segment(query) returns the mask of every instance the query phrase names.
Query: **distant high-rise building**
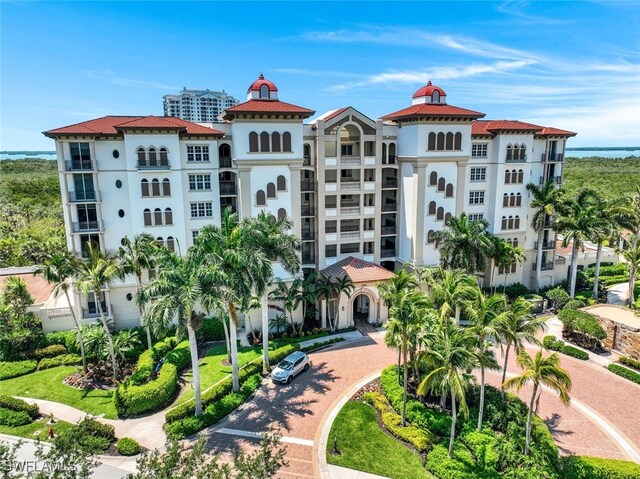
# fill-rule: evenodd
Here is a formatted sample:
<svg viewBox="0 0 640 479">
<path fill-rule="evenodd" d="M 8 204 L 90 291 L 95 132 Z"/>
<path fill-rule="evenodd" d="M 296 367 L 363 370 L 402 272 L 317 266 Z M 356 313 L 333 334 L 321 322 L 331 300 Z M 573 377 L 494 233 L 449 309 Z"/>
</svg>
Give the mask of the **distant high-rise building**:
<svg viewBox="0 0 640 479">
<path fill-rule="evenodd" d="M 238 100 L 229 95 L 224 91 L 197 90 L 187 89 L 185 87 L 180 93 L 174 95 L 170 94 L 163 96 L 164 104 L 164 112 L 165 116 L 177 117 L 187 121 L 200 122 L 213 122 L 217 121 L 217 117 L 226 109 L 239 104 Z"/>
</svg>

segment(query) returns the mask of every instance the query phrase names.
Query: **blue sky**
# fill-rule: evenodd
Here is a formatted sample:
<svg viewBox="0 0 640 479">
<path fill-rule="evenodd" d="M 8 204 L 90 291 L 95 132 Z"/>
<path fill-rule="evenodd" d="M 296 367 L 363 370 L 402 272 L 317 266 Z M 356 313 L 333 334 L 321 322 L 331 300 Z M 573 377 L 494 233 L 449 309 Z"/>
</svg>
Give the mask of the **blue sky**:
<svg viewBox="0 0 640 479">
<path fill-rule="evenodd" d="M 0 2 L 0 115 L 0 150 L 53 150 L 53 142 L 40 135 L 45 130 L 109 114 L 162 114 L 162 95 L 186 88 L 224 89 L 243 100 L 248 86 L 261 71 L 279 87 L 281 99 L 322 112 L 349 104 L 374 118 L 409 105 L 412 93 L 430 79 L 447 91 L 450 104 L 485 112 L 488 118 L 517 119 L 577 131 L 571 146 L 640 145 L 640 2 L 460 2 L 430 3 L 412 2 L 257 2 L 178 2 L 30 2 L 8 1 Z"/>
</svg>

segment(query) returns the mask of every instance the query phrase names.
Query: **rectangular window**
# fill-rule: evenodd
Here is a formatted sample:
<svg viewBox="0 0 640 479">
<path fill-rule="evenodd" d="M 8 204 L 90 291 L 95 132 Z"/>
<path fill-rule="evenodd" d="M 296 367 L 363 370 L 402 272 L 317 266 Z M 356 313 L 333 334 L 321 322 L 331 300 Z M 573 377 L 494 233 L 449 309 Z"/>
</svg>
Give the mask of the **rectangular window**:
<svg viewBox="0 0 640 479">
<path fill-rule="evenodd" d="M 471 168 L 470 173 L 470 181 L 485 181 L 486 179 L 486 169 L 487 168 L 484 167 L 480 168 Z"/>
<path fill-rule="evenodd" d="M 480 205 L 484 204 L 484 191 L 470 191 L 469 196 L 469 204 L 472 205 Z"/>
<path fill-rule="evenodd" d="M 325 256 L 328 258 L 332 258 L 337 256 L 337 245 L 326 245 L 325 248 Z"/>
<path fill-rule="evenodd" d="M 470 222 L 476 221 L 480 221 L 484 219 L 484 214 L 482 213 L 478 213 L 480 214 L 470 214 L 469 213 L 468 218 Z"/>
<path fill-rule="evenodd" d="M 201 218 L 212 217 L 212 202 L 199 202 L 197 203 L 191 203 L 190 208 L 191 214 L 191 218 Z"/>
<path fill-rule="evenodd" d="M 89 143 L 79 143 L 75 142 L 73 143 L 69 143 L 71 157 L 72 167 L 75 170 L 92 170 L 91 160 L 90 147 Z"/>
<path fill-rule="evenodd" d="M 487 157 L 487 144 L 472 144 L 472 157 L 476 157 L 483 158 Z"/>
<path fill-rule="evenodd" d="M 341 156 L 352 156 L 353 154 L 353 145 L 349 144 L 344 144 L 346 145 L 341 145 Z"/>
<path fill-rule="evenodd" d="M 209 162 L 209 147 L 207 146 L 187 145 L 187 162 Z"/>
<path fill-rule="evenodd" d="M 189 185 L 190 191 L 205 190 L 211 190 L 211 175 L 205 174 L 198 174 L 196 175 L 189 175 Z"/>
<path fill-rule="evenodd" d="M 199 230 L 192 230 L 192 239 L 195 243 L 196 238 L 197 239 L 200 232 Z"/>
</svg>

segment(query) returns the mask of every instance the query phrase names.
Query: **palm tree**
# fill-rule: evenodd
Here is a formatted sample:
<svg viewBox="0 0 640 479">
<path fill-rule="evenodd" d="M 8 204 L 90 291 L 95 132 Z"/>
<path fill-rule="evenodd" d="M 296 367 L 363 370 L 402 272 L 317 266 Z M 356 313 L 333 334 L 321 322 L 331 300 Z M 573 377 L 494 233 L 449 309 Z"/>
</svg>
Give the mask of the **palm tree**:
<svg viewBox="0 0 640 479">
<path fill-rule="evenodd" d="M 300 295 L 303 311 L 303 326 L 309 318 L 309 316 L 314 315 L 316 310 L 315 307 L 317 299 L 316 283 L 318 279 L 316 273 L 312 272 L 303 279 L 300 284 Z"/>
<path fill-rule="evenodd" d="M 423 314 L 424 310 L 430 306 L 429 302 L 426 296 L 419 291 L 411 290 L 400 290 L 393 298 L 389 298 L 391 306 L 390 305 L 387 324 L 388 332 L 391 336 L 399 336 L 402 354 L 403 370 L 403 394 L 402 425 L 405 426 L 406 416 L 406 406 L 408 386 L 408 345 L 413 327 L 420 319 Z"/>
<path fill-rule="evenodd" d="M 421 359 L 430 371 L 417 388 L 417 393 L 422 396 L 436 384 L 443 389 L 447 388 L 451 396 L 451 410 L 452 418 L 448 454 L 451 458 L 454 444 L 458 402 L 465 418 L 468 417 L 468 407 L 466 401 L 466 391 L 471 381 L 471 375 L 465 372 L 472 367 L 474 360 L 472 351 L 475 338 L 469 332 L 448 320 L 439 331 L 433 347 L 422 352 Z"/>
<path fill-rule="evenodd" d="M 431 271 L 428 282 L 430 289 L 430 294 L 436 307 L 440 309 L 441 321 L 454 315 L 457 325 L 460 320 L 461 308 L 464 302 L 475 294 L 478 288 L 476 278 L 459 270 L 447 270 L 443 268 L 436 268 Z"/>
<path fill-rule="evenodd" d="M 533 197 L 530 206 L 537 209 L 536 213 L 532 216 L 532 228 L 538 232 L 536 266 L 536 292 L 540 291 L 541 283 L 542 257 L 545 225 L 547 218 L 553 217 L 556 214 L 561 201 L 562 194 L 562 190 L 556 187 L 553 182 L 549 181 L 543 185 L 538 186 L 532 183 L 527 184 L 526 188 Z"/>
<path fill-rule="evenodd" d="M 496 292 L 496 287 L 494 281 L 496 269 L 503 264 L 507 263 L 507 259 L 510 253 L 509 248 L 511 245 L 504 240 L 504 239 L 497 236 L 491 236 L 492 246 L 492 251 L 491 258 L 493 262 L 492 272 L 491 277 L 492 292 Z"/>
<path fill-rule="evenodd" d="M 572 243 L 572 252 L 570 264 L 570 269 L 569 294 L 571 298 L 575 298 L 575 291 L 577 276 L 577 260 L 578 250 L 583 244 L 592 234 L 593 225 L 597 222 L 598 212 L 598 207 L 594 204 L 593 200 L 595 193 L 591 190 L 582 190 L 574 200 L 570 200 L 564 203 L 561 214 L 556 221 L 556 227 L 563 235 L 563 246 L 565 247 Z"/>
<path fill-rule="evenodd" d="M 487 296 L 481 292 L 478 292 L 473 300 L 468 302 L 465 309 L 466 313 L 472 324 L 472 332 L 477 335 L 476 357 L 480 371 L 480 396 L 479 413 L 477 429 L 480 432 L 482 425 L 485 390 L 485 369 L 499 369 L 490 346 L 489 340 L 494 340 L 499 343 L 501 339 L 497 328 L 497 324 L 500 320 L 507 307 L 506 298 L 502 295 L 497 295 Z"/>
<path fill-rule="evenodd" d="M 622 251 L 623 256 L 629 266 L 629 307 L 633 306 L 635 299 L 634 293 L 635 283 L 635 277 L 637 272 L 640 268 L 640 242 L 638 236 L 634 235 L 631 239 L 627 248 Z"/>
<path fill-rule="evenodd" d="M 212 291 L 211 282 L 207 271 L 201 268 L 201 258 L 196 257 L 193 247 L 185 257 L 181 257 L 166 249 L 159 254 L 158 261 L 158 275 L 143 289 L 142 299 L 147 300 L 152 299 L 148 307 L 145 311 L 145 323 L 149 324 L 157 336 L 168 329 L 173 322 L 177 321 L 179 331 L 186 331 L 190 347 L 193 385 L 195 401 L 195 416 L 202 416 L 201 390 L 199 368 L 199 359 L 195 332 L 202 324 L 203 316 L 194 310 L 201 304 L 206 304 L 206 308 L 222 308 L 222 301 L 219 297 L 216 302 L 210 297 L 204 297 L 204 291 Z"/>
<path fill-rule="evenodd" d="M 46 257 L 43 265 L 36 270 L 36 274 L 41 276 L 48 282 L 54 285 L 53 294 L 57 296 L 61 292 L 65 295 L 73 320 L 77 330 L 77 340 L 82 358 L 83 370 L 87 373 L 87 362 L 84 349 L 84 343 L 81 325 L 74 308 L 70 299 L 69 290 L 71 288 L 73 279 L 79 268 L 79 258 L 69 251 L 62 253 L 54 253 Z"/>
<path fill-rule="evenodd" d="M 140 301 L 140 294 L 142 290 L 142 276 L 143 270 L 148 270 L 153 268 L 156 252 L 156 241 L 152 235 L 148 233 L 145 233 L 135 236 L 132 241 L 128 236 L 123 237 L 122 244 L 118 251 L 118 255 L 121 267 L 124 274 L 134 274 L 136 281 L 136 301 L 138 305 L 141 321 L 143 321 L 144 315 L 144 303 Z M 149 349 L 153 346 L 150 329 L 148 325 L 143 323 L 147 337 L 147 345 Z"/>
<path fill-rule="evenodd" d="M 487 220 L 469 221 L 467 214 L 463 212 L 460 217 L 452 217 L 447 226 L 433 235 L 440 252 L 441 266 L 450 269 L 460 269 L 472 275 L 478 275 L 486 269 L 487 259 L 491 255 L 492 245 L 489 233 L 486 231 L 488 224 Z"/>
<path fill-rule="evenodd" d="M 333 308 L 333 321 L 331 325 L 331 329 L 334 330 L 338 328 L 339 324 L 339 316 L 340 302 L 342 294 L 346 294 L 349 299 L 355 287 L 351 279 L 345 274 L 340 277 L 332 278 L 328 278 L 329 287 L 332 292 L 331 296 Z"/>
<path fill-rule="evenodd" d="M 497 319 L 495 327 L 499 337 L 501 337 L 499 344 L 504 352 L 504 358 L 502 383 L 505 382 L 510 350 L 513 347 L 518 355 L 523 348 L 526 342 L 536 344 L 540 344 L 536 336 L 537 331 L 546 329 L 544 319 L 535 317 L 531 312 L 532 307 L 530 302 L 523 297 L 519 297 L 510 303 L 506 311 Z"/>
<path fill-rule="evenodd" d="M 112 254 L 108 252 L 102 252 L 96 244 L 88 243 L 85 250 L 86 255 L 79 263 L 76 278 L 76 287 L 85 294 L 93 293 L 100 320 L 108 340 L 110 358 L 111 358 L 114 380 L 117 380 L 117 365 L 112 336 L 107 323 L 103 306 L 104 295 L 103 290 L 109 287 L 110 283 L 122 276 L 121 269 L 116 257 Z"/>
<path fill-rule="evenodd" d="M 619 234 L 619 221 L 620 217 L 617 212 L 618 208 L 614 202 L 599 197 L 595 199 L 597 207 L 595 211 L 596 215 L 591 230 L 591 240 L 597 244 L 596 263 L 595 262 L 594 273 L 593 298 L 598 301 L 599 293 L 599 281 L 601 261 L 604 241 L 616 236 Z"/>
<path fill-rule="evenodd" d="M 511 267 L 514 263 L 521 264 L 525 261 L 526 257 L 524 252 L 524 248 L 520 247 L 507 243 L 507 246 L 505 254 L 500 265 L 504 271 L 503 293 L 506 291 L 507 279 L 509 271 Z"/>
<path fill-rule="evenodd" d="M 280 279 L 276 279 L 276 287 L 269 295 L 272 300 L 281 301 L 285 310 L 289 315 L 291 326 L 294 332 L 297 330 L 293 316 L 293 312 L 299 308 L 302 298 L 300 291 L 302 279 L 298 278 L 288 285 Z M 304 324 L 305 323 L 301 323 L 301 331 Z"/>
<path fill-rule="evenodd" d="M 529 404 L 526 428 L 525 456 L 529 454 L 531 438 L 531 427 L 534 404 L 536 396 L 541 385 L 548 387 L 557 392 L 562 403 L 567 406 L 570 402 L 570 398 L 569 394 L 572 385 L 571 380 L 566 371 L 560 367 L 560 363 L 558 354 L 554 353 L 545 358 L 542 355 L 542 351 L 538 351 L 533 359 L 523 348 L 518 355 L 517 361 L 522 370 L 522 374 L 503 383 L 503 387 L 509 389 L 513 387 L 518 391 L 524 386 L 531 382 L 534 386 Z"/>
</svg>

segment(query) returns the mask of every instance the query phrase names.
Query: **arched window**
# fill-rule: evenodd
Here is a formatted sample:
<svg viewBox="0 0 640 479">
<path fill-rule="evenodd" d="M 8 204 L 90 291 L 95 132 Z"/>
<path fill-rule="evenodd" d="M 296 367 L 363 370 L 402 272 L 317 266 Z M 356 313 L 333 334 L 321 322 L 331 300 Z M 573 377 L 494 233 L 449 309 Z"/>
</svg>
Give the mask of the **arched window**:
<svg viewBox="0 0 640 479">
<path fill-rule="evenodd" d="M 158 166 L 158 162 L 156 149 L 154 147 L 150 147 L 148 151 L 149 166 Z"/>
<path fill-rule="evenodd" d="M 452 150 L 453 150 L 453 134 L 452 132 L 448 132 L 446 135 L 445 148 L 447 151 Z"/>
<path fill-rule="evenodd" d="M 276 152 L 280 152 L 281 150 L 281 140 L 280 142 L 281 137 L 279 132 L 273 132 L 271 136 L 271 151 Z"/>
<path fill-rule="evenodd" d="M 160 196 L 160 184 L 158 179 L 153 179 L 151 183 L 152 189 L 152 196 Z"/>
<path fill-rule="evenodd" d="M 437 191 L 439 191 L 440 192 L 445 190 L 445 179 L 442 177 L 438 179 Z"/>
<path fill-rule="evenodd" d="M 169 162 L 168 161 L 168 151 L 165 147 L 161 147 L 160 150 L 160 165 L 163 166 L 168 166 Z"/>
<path fill-rule="evenodd" d="M 256 193 L 256 205 L 259 206 L 265 206 L 266 204 L 266 199 L 265 192 L 262 190 L 258 190 Z"/>
<path fill-rule="evenodd" d="M 508 207 L 509 205 L 509 198 L 507 193 L 506 192 L 503 196 L 503 207 Z"/>
<path fill-rule="evenodd" d="M 280 191 L 286 191 L 286 179 L 283 175 L 279 175 L 277 178 L 277 190 Z"/>
<path fill-rule="evenodd" d="M 166 244 L 167 248 L 171 251 L 175 251 L 175 242 L 173 237 L 171 236 L 170 235 L 167 239 Z"/>
<path fill-rule="evenodd" d="M 270 94 L 268 86 L 266 84 L 262 84 L 260 88 L 260 98 L 263 99 L 268 99 Z"/>
<path fill-rule="evenodd" d="M 501 220 L 501 228 L 502 230 L 506 230 L 507 228 L 507 220 L 506 216 L 503 216 Z"/>
<path fill-rule="evenodd" d="M 437 206 L 435 201 L 431 201 L 429 204 L 428 209 L 428 214 L 431 215 L 435 215 Z"/>
<path fill-rule="evenodd" d="M 506 158 L 507 160 L 511 160 L 513 156 L 513 148 L 510 144 L 509 146 L 508 144 L 506 154 Z"/>
<path fill-rule="evenodd" d="M 438 207 L 436 215 L 436 220 L 440 221 L 444 219 L 444 208 L 442 207 Z"/>
<path fill-rule="evenodd" d="M 511 183 L 517 184 L 518 182 L 518 174 L 516 170 L 515 169 L 511 171 Z"/>
<path fill-rule="evenodd" d="M 286 210 L 284 208 L 280 208 L 278 211 L 278 219 L 282 219 L 286 218 L 287 214 Z"/>
<path fill-rule="evenodd" d="M 173 225 L 173 221 L 172 212 L 171 208 L 167 208 L 165 209 L 165 213 L 164 224 L 167 225 Z"/>
<path fill-rule="evenodd" d="M 430 173 L 429 185 L 432 186 L 433 186 L 437 185 L 438 181 L 438 176 L 436 171 Z"/>
<path fill-rule="evenodd" d="M 509 238 L 506 240 L 506 244 L 507 243 L 510 245 L 512 245 L 512 240 L 513 239 Z"/>
<path fill-rule="evenodd" d="M 268 183 L 267 188 L 267 198 L 275 198 L 276 196 L 276 188 L 274 183 Z"/>
<path fill-rule="evenodd" d="M 434 235 L 435 231 L 433 230 L 429 230 L 427 234 L 427 243 L 431 244 L 434 243 L 435 240 Z"/>
<path fill-rule="evenodd" d="M 456 132 L 458 133 L 455 133 L 454 146 L 454 150 L 458 150 L 456 151 L 462 150 L 462 144 L 461 146 L 462 140 L 462 135 L 460 132 Z"/>
<path fill-rule="evenodd" d="M 149 183 L 147 179 L 142 179 L 141 182 L 141 191 L 142 197 L 148 197 L 149 195 Z"/>
<path fill-rule="evenodd" d="M 513 151 L 512 158 L 515 160 L 520 160 L 519 145 L 517 145 L 517 144 L 513 146 Z"/>
<path fill-rule="evenodd" d="M 151 226 L 152 224 L 152 218 L 150 209 L 145 209 L 144 212 L 144 225 L 147 226 Z"/>
<path fill-rule="evenodd" d="M 386 143 L 382 143 L 382 162 L 383 164 L 387 164 L 388 163 L 387 152 L 387 145 Z"/>
<path fill-rule="evenodd" d="M 509 216 L 508 219 L 508 229 L 510 230 L 514 228 L 514 220 L 512 216 Z"/>
<path fill-rule="evenodd" d="M 162 225 L 163 223 L 163 217 L 162 212 L 160 208 L 156 208 L 154 211 L 154 225 Z"/>
<path fill-rule="evenodd" d="M 452 216 L 449 212 L 445 214 L 444 221 L 445 225 L 449 225 L 448 224 Z"/>
<path fill-rule="evenodd" d="M 520 227 L 520 217 L 517 215 L 516 214 L 514 226 L 515 229 L 519 229 Z"/>
<path fill-rule="evenodd" d="M 309 158 L 310 160 L 311 152 L 311 148 L 309 144 L 305 143 L 303 146 L 303 158 L 308 160 Z"/>
<path fill-rule="evenodd" d="M 523 183 L 523 171 L 521 168 L 518 172 L 517 177 L 518 183 L 521 184 Z"/>
<path fill-rule="evenodd" d="M 436 150 L 441 151 L 445 149 L 445 135 L 442 131 L 437 134 L 437 139 Z"/>
<path fill-rule="evenodd" d="M 269 152 L 270 150 L 269 134 L 265 131 L 262 131 L 260 135 L 260 152 Z"/>
<path fill-rule="evenodd" d="M 522 144 L 520 148 L 520 160 L 526 160 L 526 145 L 524 144 Z"/>
<path fill-rule="evenodd" d="M 509 197 L 509 206 L 512 207 L 516 205 L 515 194 L 513 193 L 511 193 Z"/>
<path fill-rule="evenodd" d="M 518 247 L 518 238 L 514 238 L 513 241 L 513 245 L 514 247 Z"/>
<path fill-rule="evenodd" d="M 219 156 L 222 158 L 230 158 L 231 156 L 231 150 L 229 145 L 227 144 L 221 144 L 219 147 Z"/>
<path fill-rule="evenodd" d="M 170 181 L 168 178 L 164 178 L 162 182 L 162 195 L 165 196 L 171 196 Z"/>
<path fill-rule="evenodd" d="M 139 147 L 137 150 L 138 166 L 145 166 L 147 165 L 145 148 Z"/>
<path fill-rule="evenodd" d="M 395 143 L 390 143 L 389 146 L 389 159 L 388 163 L 391 164 L 395 164 L 396 162 L 396 147 Z"/>
<path fill-rule="evenodd" d="M 291 136 L 290 132 L 284 132 L 282 135 L 282 151 L 285 152 L 291 152 L 292 150 Z"/>
<path fill-rule="evenodd" d="M 431 97 L 432 97 L 432 103 L 439 103 L 440 101 L 440 94 L 438 90 L 434 90 Z"/>
<path fill-rule="evenodd" d="M 506 170 L 505 173 L 505 184 L 510 184 L 511 182 L 511 172 L 508 170 Z"/>
<path fill-rule="evenodd" d="M 164 238 L 162 237 L 158 237 L 157 236 L 156 241 L 160 246 L 164 246 Z"/>
<path fill-rule="evenodd" d="M 516 197 L 516 201 L 515 206 L 516 206 L 520 207 L 522 203 L 522 198 L 521 193 L 517 193 Z"/>
<path fill-rule="evenodd" d="M 258 134 L 255 132 L 250 132 L 249 135 L 249 151 L 252 152 L 257 152 L 259 151 L 258 144 Z"/>
<path fill-rule="evenodd" d="M 428 136 L 428 150 L 432 150 L 430 151 L 436 150 L 436 135 L 434 132 L 430 132 Z"/>
<path fill-rule="evenodd" d="M 453 197 L 454 195 L 454 189 L 452 184 L 450 183 L 446 184 L 445 197 Z"/>
</svg>

